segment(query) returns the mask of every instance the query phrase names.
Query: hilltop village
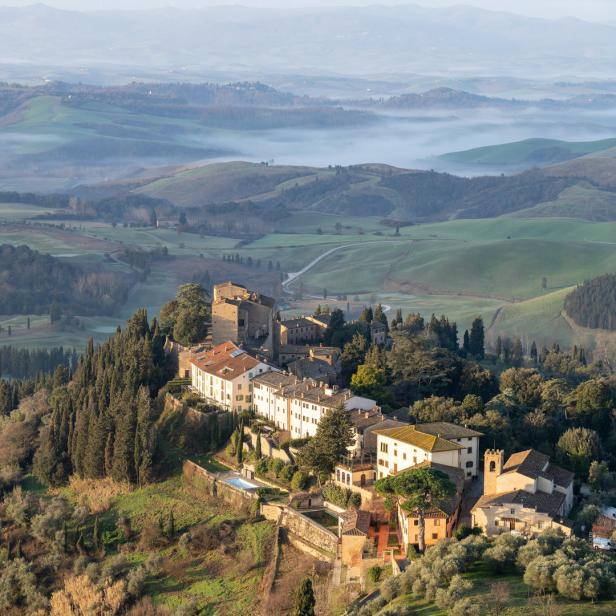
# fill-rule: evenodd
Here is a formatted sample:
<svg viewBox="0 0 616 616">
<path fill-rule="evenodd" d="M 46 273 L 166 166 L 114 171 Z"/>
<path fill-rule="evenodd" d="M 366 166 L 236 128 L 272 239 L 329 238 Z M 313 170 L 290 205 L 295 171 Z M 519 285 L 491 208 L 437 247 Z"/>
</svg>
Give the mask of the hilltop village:
<svg viewBox="0 0 616 616">
<path fill-rule="evenodd" d="M 287 500 L 260 498 L 262 512 L 284 526 L 300 548 L 336 564 L 337 576 L 365 585 L 374 566 L 390 566 L 401 572 L 416 554 L 450 537 L 480 534 L 490 538 L 508 534 L 529 539 L 552 531 L 565 538 L 573 534 L 574 473 L 556 464 L 549 456 L 535 449 L 511 450 L 491 447 L 485 433 L 460 420 L 416 421 L 405 408 L 383 410 L 380 400 L 361 393 L 371 389 L 360 385 L 355 375 L 350 388 L 344 386 L 342 352 L 339 346 L 332 345 L 332 321 L 342 316 L 330 310 L 284 319 L 276 312 L 275 300 L 228 281 L 214 287 L 207 341 L 187 347 L 168 341 L 168 349 L 177 356 L 178 375 L 185 397 L 195 396 L 205 408 L 223 411 L 245 419 L 222 459 L 234 467 L 216 476 L 191 464 L 189 474 L 204 473 L 212 489 L 232 503 L 279 488 L 288 488 Z M 390 324 L 380 305 L 363 323 L 373 357 L 392 350 L 395 343 L 390 333 Z M 326 440 L 347 426 L 348 438 L 331 461 L 310 461 L 306 449 L 321 439 L 324 452 L 329 453 Z M 605 528 L 596 528 L 596 542 L 616 530 L 616 522 L 603 517 Z M 417 482 L 405 491 L 395 481 L 406 476 Z M 284 464 L 298 470 L 285 482 L 280 473 Z M 422 487 L 429 493 L 421 504 L 412 492 Z M 482 404 L 477 395 L 465 402 Z"/>
</svg>

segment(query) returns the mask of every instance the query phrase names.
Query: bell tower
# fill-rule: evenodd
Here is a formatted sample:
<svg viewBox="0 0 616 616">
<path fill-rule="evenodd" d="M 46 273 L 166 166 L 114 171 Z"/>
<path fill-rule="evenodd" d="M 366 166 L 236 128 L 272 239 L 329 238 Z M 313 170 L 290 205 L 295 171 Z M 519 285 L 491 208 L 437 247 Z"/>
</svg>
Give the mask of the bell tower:
<svg viewBox="0 0 616 616">
<path fill-rule="evenodd" d="M 487 449 L 484 454 L 484 495 L 491 495 L 497 493 L 497 478 L 502 472 L 504 461 L 504 451 L 499 449 Z"/>
</svg>

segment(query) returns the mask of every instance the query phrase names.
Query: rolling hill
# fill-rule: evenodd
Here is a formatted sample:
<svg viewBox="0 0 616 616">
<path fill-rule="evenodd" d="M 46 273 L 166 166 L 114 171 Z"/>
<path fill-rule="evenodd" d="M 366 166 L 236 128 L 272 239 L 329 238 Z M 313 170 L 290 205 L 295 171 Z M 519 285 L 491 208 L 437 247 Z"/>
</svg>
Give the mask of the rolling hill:
<svg viewBox="0 0 616 616">
<path fill-rule="evenodd" d="M 441 158 L 456 163 L 484 165 L 543 166 L 566 161 L 590 154 L 594 154 L 616 147 L 616 139 L 610 139 L 588 142 L 570 142 L 558 140 L 537 138 L 515 142 L 444 154 Z"/>
</svg>

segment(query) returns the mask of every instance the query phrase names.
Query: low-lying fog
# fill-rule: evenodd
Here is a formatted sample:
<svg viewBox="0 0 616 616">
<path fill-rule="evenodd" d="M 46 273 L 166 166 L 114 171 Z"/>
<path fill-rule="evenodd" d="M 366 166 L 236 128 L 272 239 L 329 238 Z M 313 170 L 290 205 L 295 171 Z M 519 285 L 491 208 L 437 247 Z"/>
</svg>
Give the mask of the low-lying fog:
<svg viewBox="0 0 616 616">
<path fill-rule="evenodd" d="M 176 135 L 175 144 L 213 151 L 224 151 L 226 155 L 202 160 L 227 160 L 272 161 L 277 164 L 307 165 L 311 166 L 348 165 L 368 162 L 389 164 L 404 168 L 431 169 L 465 175 L 512 173 L 521 169 L 510 166 L 459 166 L 437 157 L 450 152 L 538 137 L 577 141 L 587 141 L 616 137 L 616 109 L 609 112 L 595 113 L 572 112 L 549 113 L 541 111 L 511 112 L 488 110 L 445 112 L 430 115 L 400 114 L 381 116 L 373 124 L 348 128 L 263 130 L 257 131 L 212 129 L 205 127 L 197 133 Z M 111 158 L 101 158 L 95 148 L 79 160 L 73 160 L 54 151 L 57 140 L 66 145 L 68 135 L 54 132 L 54 124 L 47 124 L 44 133 L 22 133 L 6 127 L 0 131 L 0 189 L 29 190 L 41 192 L 65 190 L 80 184 L 89 184 L 131 176 L 143 169 L 157 166 L 185 164 L 194 161 L 184 153 L 157 151 L 156 156 Z M 21 158 L 28 151 L 38 151 L 35 161 Z"/>
</svg>

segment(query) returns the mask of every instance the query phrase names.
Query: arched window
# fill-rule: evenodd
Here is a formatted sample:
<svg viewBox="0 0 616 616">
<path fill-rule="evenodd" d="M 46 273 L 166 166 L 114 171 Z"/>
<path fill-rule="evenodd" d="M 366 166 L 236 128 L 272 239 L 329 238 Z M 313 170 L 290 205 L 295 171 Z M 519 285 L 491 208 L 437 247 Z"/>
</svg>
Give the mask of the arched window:
<svg viewBox="0 0 616 616">
<path fill-rule="evenodd" d="M 495 461 L 491 461 L 489 465 L 489 471 L 491 472 L 495 472 L 496 466 L 496 465 Z"/>
</svg>

